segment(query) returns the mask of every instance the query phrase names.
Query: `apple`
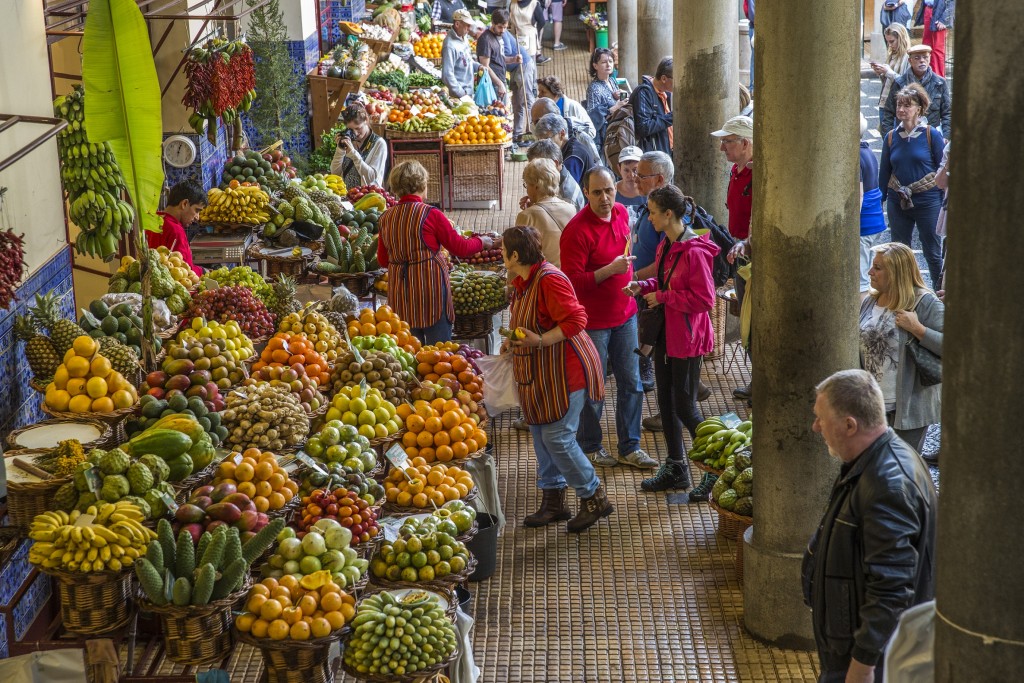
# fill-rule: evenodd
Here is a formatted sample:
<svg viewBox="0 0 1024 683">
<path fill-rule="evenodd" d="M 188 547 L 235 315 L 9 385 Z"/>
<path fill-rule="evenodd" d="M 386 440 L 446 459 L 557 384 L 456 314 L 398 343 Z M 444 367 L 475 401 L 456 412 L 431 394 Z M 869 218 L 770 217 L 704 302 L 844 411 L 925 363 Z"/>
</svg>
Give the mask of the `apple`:
<svg viewBox="0 0 1024 683">
<path fill-rule="evenodd" d="M 300 574 L 300 565 L 298 561 L 292 560 L 288 560 L 283 566 L 281 570 L 284 574 Z"/>
<path fill-rule="evenodd" d="M 292 537 L 281 541 L 278 548 L 278 553 L 286 560 L 291 560 L 298 561 L 303 555 L 303 544 L 298 538 Z"/>
<path fill-rule="evenodd" d="M 305 575 L 309 575 L 321 570 L 322 566 L 320 561 L 317 556 L 307 555 L 299 562 L 299 572 Z"/>
<path fill-rule="evenodd" d="M 301 550 L 308 556 L 318 556 L 323 554 L 327 550 L 324 536 L 315 531 L 310 531 L 304 537 L 301 542 Z"/>
</svg>

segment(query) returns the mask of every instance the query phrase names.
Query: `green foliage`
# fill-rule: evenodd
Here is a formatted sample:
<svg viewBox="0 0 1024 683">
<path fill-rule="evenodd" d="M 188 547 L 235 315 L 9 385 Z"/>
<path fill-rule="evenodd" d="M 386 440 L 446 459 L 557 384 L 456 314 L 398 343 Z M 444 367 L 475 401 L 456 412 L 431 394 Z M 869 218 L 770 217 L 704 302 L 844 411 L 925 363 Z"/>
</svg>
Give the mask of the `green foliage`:
<svg viewBox="0 0 1024 683">
<path fill-rule="evenodd" d="M 249 142 L 253 148 L 265 147 L 279 140 L 290 140 L 303 134 L 308 124 L 299 111 L 299 104 L 306 96 L 304 79 L 296 78 L 287 46 L 287 32 L 278 0 L 271 1 L 251 13 L 246 42 L 254 52 L 257 89 L 258 94 L 248 114 L 258 138 Z M 250 6 L 258 5 L 258 0 L 247 0 Z"/>
<path fill-rule="evenodd" d="M 336 136 L 346 130 L 344 123 L 339 122 L 334 128 L 322 134 L 321 139 L 322 143 L 320 147 L 309 154 L 306 160 L 309 174 L 319 173 L 330 174 L 330 165 L 336 150 Z"/>
</svg>

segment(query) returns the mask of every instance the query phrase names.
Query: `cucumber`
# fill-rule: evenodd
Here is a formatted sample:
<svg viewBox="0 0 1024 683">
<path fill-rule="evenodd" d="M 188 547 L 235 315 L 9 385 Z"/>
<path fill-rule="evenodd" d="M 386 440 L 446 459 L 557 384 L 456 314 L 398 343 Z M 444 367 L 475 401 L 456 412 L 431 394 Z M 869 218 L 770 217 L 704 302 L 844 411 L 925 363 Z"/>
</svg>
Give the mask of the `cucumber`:
<svg viewBox="0 0 1024 683">
<path fill-rule="evenodd" d="M 160 573 L 148 559 L 141 558 L 134 563 L 135 572 L 144 591 L 148 599 L 156 605 L 165 605 L 167 602 L 164 592 L 163 581 Z M 158 546 L 159 548 L 159 544 L 150 544 Z"/>
</svg>

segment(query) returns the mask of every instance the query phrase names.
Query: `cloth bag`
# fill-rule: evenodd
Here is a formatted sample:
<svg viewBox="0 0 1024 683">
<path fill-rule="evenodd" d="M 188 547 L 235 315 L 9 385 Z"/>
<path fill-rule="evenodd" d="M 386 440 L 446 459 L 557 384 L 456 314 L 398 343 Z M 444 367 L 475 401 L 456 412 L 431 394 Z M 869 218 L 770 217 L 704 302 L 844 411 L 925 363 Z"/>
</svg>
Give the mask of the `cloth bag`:
<svg viewBox="0 0 1024 683">
<path fill-rule="evenodd" d="M 483 402 L 489 416 L 493 418 L 514 407 L 520 405 L 517 388 L 513 375 L 511 353 L 485 356 L 475 360 L 483 376 Z"/>
</svg>

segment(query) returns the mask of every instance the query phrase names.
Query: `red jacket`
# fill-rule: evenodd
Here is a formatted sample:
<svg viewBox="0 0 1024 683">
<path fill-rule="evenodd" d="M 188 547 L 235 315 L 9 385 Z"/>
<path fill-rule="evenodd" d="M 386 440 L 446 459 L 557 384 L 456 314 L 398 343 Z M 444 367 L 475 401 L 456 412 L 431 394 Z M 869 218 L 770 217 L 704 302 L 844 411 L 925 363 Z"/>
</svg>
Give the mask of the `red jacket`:
<svg viewBox="0 0 1024 683">
<path fill-rule="evenodd" d="M 706 355 L 714 346 L 714 334 L 709 314 L 715 304 L 716 290 L 712 274 L 714 257 L 719 253 L 719 248 L 706 234 L 692 239 L 672 242 L 666 238 L 659 243 L 655 264 L 659 263 L 667 247 L 663 270 L 665 277 L 671 276 L 666 290 L 659 290 L 657 277 L 639 282 L 642 294 L 658 291 L 657 299 L 665 308 L 665 332 L 668 357 L 688 358 Z"/>
<path fill-rule="evenodd" d="M 193 271 L 197 276 L 202 276 L 204 271 L 193 263 L 193 259 L 189 241 L 185 229 L 179 221 L 172 216 L 163 212 L 158 212 L 157 215 L 163 218 L 162 232 L 158 233 L 150 231 L 145 232 L 148 246 L 152 249 L 164 246 L 173 251 L 178 251 L 181 255 L 182 259 Z"/>
</svg>

